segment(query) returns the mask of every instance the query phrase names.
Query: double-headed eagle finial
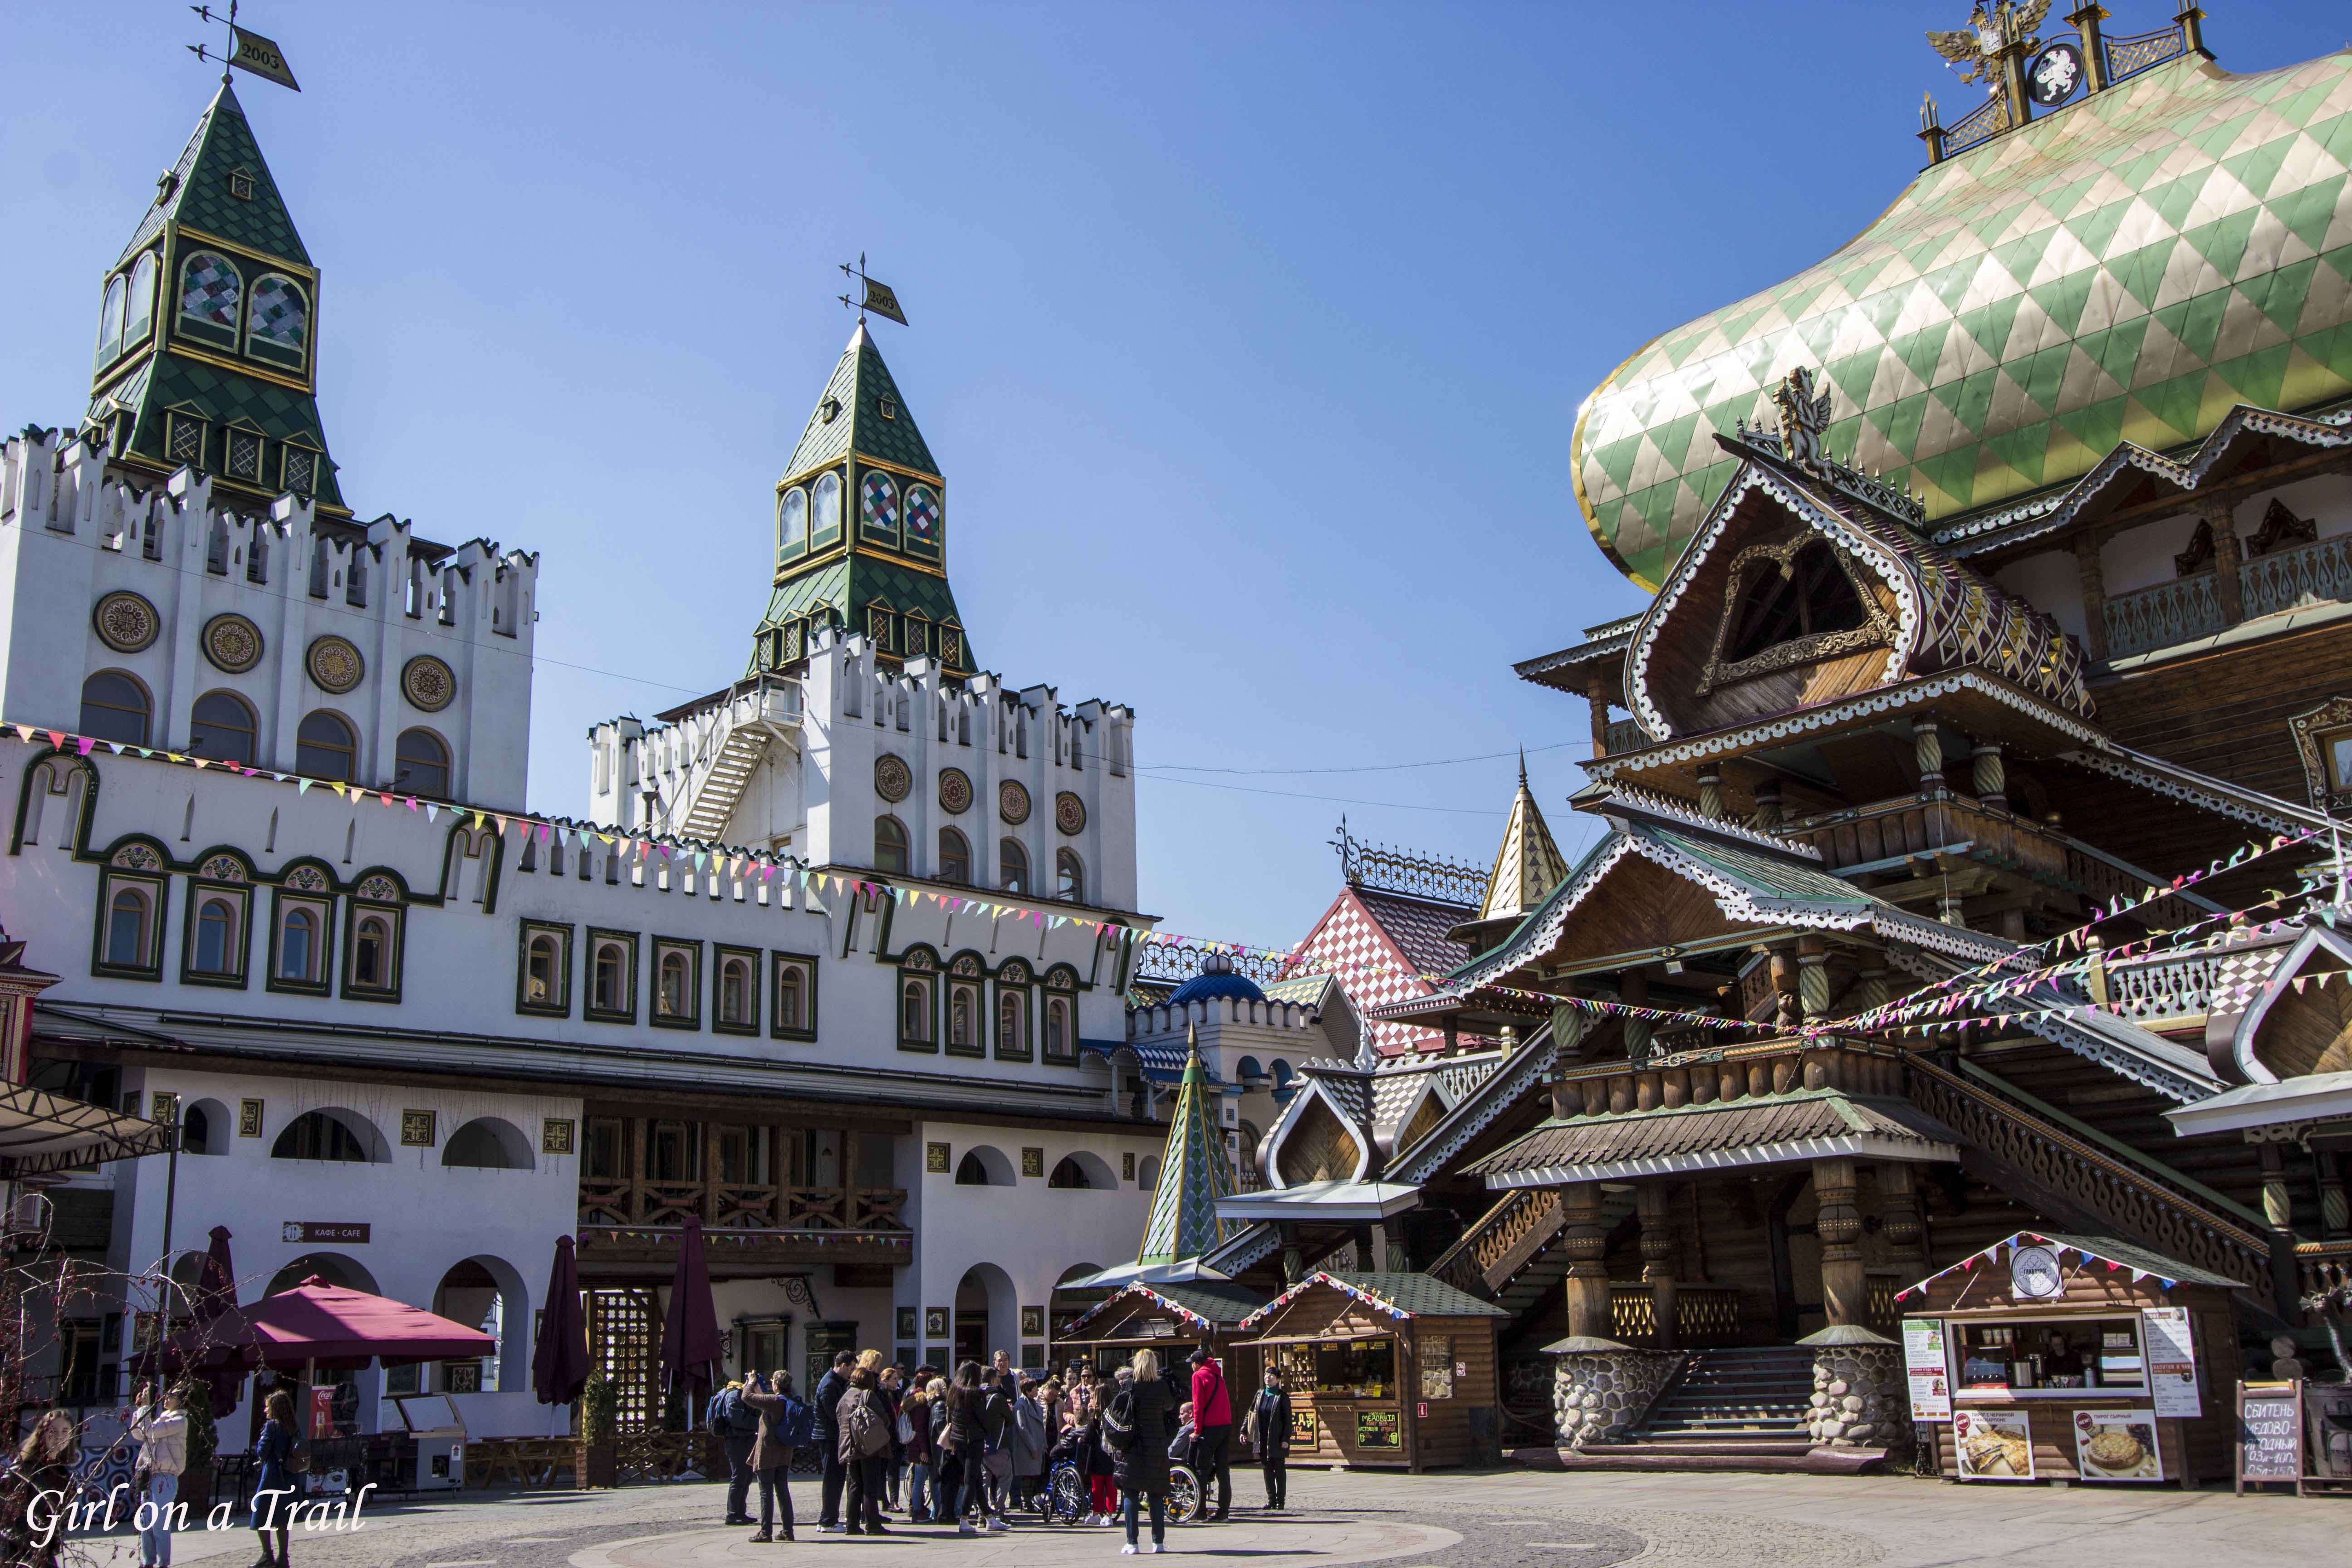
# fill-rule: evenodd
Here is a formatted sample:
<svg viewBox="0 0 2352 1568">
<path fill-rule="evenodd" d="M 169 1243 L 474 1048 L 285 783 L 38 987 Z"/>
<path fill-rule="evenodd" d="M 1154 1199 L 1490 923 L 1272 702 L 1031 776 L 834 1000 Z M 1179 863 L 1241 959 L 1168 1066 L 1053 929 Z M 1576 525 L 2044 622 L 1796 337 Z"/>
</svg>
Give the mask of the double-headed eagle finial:
<svg viewBox="0 0 2352 1568">
<path fill-rule="evenodd" d="M 2010 49 L 2028 52 L 2040 43 L 2035 32 L 2050 8 L 2050 0 L 1977 0 L 1966 29 L 1927 32 L 1927 40 L 1948 63 L 1963 68 L 1959 79 L 1963 85 L 1983 79 L 1989 93 L 2000 91 L 2000 84 L 1995 62 Z"/>
</svg>

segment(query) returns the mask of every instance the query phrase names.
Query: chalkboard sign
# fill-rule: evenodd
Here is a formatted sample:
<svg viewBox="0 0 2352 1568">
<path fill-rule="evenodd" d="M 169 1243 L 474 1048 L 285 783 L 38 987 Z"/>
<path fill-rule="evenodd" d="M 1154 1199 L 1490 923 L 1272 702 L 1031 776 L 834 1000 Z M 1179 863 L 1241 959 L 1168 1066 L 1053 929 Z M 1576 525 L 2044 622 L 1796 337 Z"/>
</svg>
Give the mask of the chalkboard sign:
<svg viewBox="0 0 2352 1568">
<path fill-rule="evenodd" d="M 1401 1411 L 1360 1409 L 1356 1413 L 1356 1447 L 1360 1449 L 1401 1449 Z"/>
<path fill-rule="evenodd" d="M 2241 1491 L 2247 1483 L 2294 1483 L 2301 1491 L 2303 1444 L 2300 1383 L 2238 1384 L 2239 1428 L 2237 1446 L 2237 1486 Z"/>
</svg>

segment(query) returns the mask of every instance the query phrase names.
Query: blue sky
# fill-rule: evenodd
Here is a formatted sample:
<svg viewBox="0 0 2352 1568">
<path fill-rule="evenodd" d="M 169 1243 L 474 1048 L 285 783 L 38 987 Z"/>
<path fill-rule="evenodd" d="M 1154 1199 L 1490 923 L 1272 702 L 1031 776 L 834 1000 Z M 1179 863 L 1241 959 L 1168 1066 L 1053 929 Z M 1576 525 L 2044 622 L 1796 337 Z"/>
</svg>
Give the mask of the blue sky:
<svg viewBox="0 0 2352 1568">
<path fill-rule="evenodd" d="M 1966 5 L 437 5 L 257 4 L 244 18 L 284 47 L 304 91 L 241 79 L 240 95 L 321 275 L 320 403 L 350 503 L 453 542 L 479 533 L 542 554 L 530 805 L 583 810 L 586 726 L 620 710 L 648 713 L 735 678 L 768 592 L 773 482 L 849 331 L 835 265 L 864 250 L 913 320 L 878 341 L 947 478 L 950 569 L 976 656 L 1008 679 L 1137 708 L 1142 904 L 1177 931 L 1276 945 L 1300 937 L 1337 886 L 1331 831 L 1490 860 L 1523 744 L 1538 795 L 1571 854 L 1591 834 L 1561 802 L 1581 781 L 1585 705 L 1514 679 L 1509 668 L 1641 603 L 1589 542 L 1569 489 L 1567 440 L 1582 396 L 1648 337 L 1820 259 L 1870 221 L 1916 171 L 1918 96 L 1935 90 L 1949 121 L 1974 103 L 1920 37 L 1965 21 Z M 12 69 L 0 116 L 20 314 L 0 342 L 1 424 L 71 421 L 86 391 L 100 279 L 211 92 L 211 76 L 182 48 L 205 30 L 178 0 L 58 6 L 0 4 Z M 2266 69 L 2346 44 L 2341 3 L 2220 0 L 2207 38 L 2228 68 Z M 2163 26 L 2164 0 L 2111 0 L 2117 33 Z"/>
</svg>

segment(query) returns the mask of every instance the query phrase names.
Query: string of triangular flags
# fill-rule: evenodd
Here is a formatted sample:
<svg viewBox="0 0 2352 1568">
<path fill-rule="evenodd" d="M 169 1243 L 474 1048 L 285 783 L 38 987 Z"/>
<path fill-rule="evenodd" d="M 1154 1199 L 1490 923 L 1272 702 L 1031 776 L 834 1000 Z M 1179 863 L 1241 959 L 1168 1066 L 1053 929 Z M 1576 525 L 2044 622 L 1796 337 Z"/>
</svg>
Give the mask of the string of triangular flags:
<svg viewBox="0 0 2352 1568">
<path fill-rule="evenodd" d="M 2179 1281 L 2145 1269 L 2108 1259 L 2077 1247 L 2057 1242 L 2035 1233 L 2021 1231 L 1957 1261 L 1895 1294 L 1895 1300 L 1903 1300 L 1921 1292 L 1937 1280 L 1954 1273 L 1973 1271 L 1979 1265 L 1986 1262 L 2000 1263 L 2002 1253 L 2021 1241 L 2052 1247 L 2062 1261 L 2067 1253 L 2076 1254 L 2086 1263 L 2101 1263 L 2111 1272 L 2126 1272 L 2135 1285 L 2153 1276 L 2163 1289 L 2169 1291 Z"/>
</svg>

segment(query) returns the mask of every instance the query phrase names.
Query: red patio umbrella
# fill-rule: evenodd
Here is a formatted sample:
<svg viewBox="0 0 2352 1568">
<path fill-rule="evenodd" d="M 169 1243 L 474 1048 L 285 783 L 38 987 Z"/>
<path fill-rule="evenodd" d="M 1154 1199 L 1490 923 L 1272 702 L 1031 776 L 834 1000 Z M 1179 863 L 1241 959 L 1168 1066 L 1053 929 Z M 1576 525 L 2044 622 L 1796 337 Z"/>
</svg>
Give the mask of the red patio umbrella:
<svg viewBox="0 0 2352 1568">
<path fill-rule="evenodd" d="M 332 1285 L 314 1275 L 294 1289 L 270 1296 L 171 1338 L 161 1356 L 167 1366 L 297 1369 L 353 1369 L 380 1359 L 388 1365 L 496 1354 L 496 1342 L 485 1333 L 400 1301 Z"/>
<path fill-rule="evenodd" d="M 224 1226 L 215 1226 L 209 1233 L 210 1243 L 197 1284 L 190 1299 L 191 1316 L 199 1323 L 207 1322 L 236 1307 L 236 1282 L 229 1245 L 232 1233 Z"/>
<path fill-rule="evenodd" d="M 533 1387 L 538 1402 L 548 1405 L 571 1404 L 578 1398 L 591 1368 L 579 1288 L 573 1237 L 563 1234 L 557 1241 L 533 1363 Z"/>
<path fill-rule="evenodd" d="M 717 1322 L 705 1256 L 700 1219 L 691 1216 L 685 1221 L 663 1334 L 662 1366 L 666 1380 L 673 1385 L 681 1376 L 690 1383 L 715 1384 L 722 1363 L 722 1342 Z"/>
</svg>

